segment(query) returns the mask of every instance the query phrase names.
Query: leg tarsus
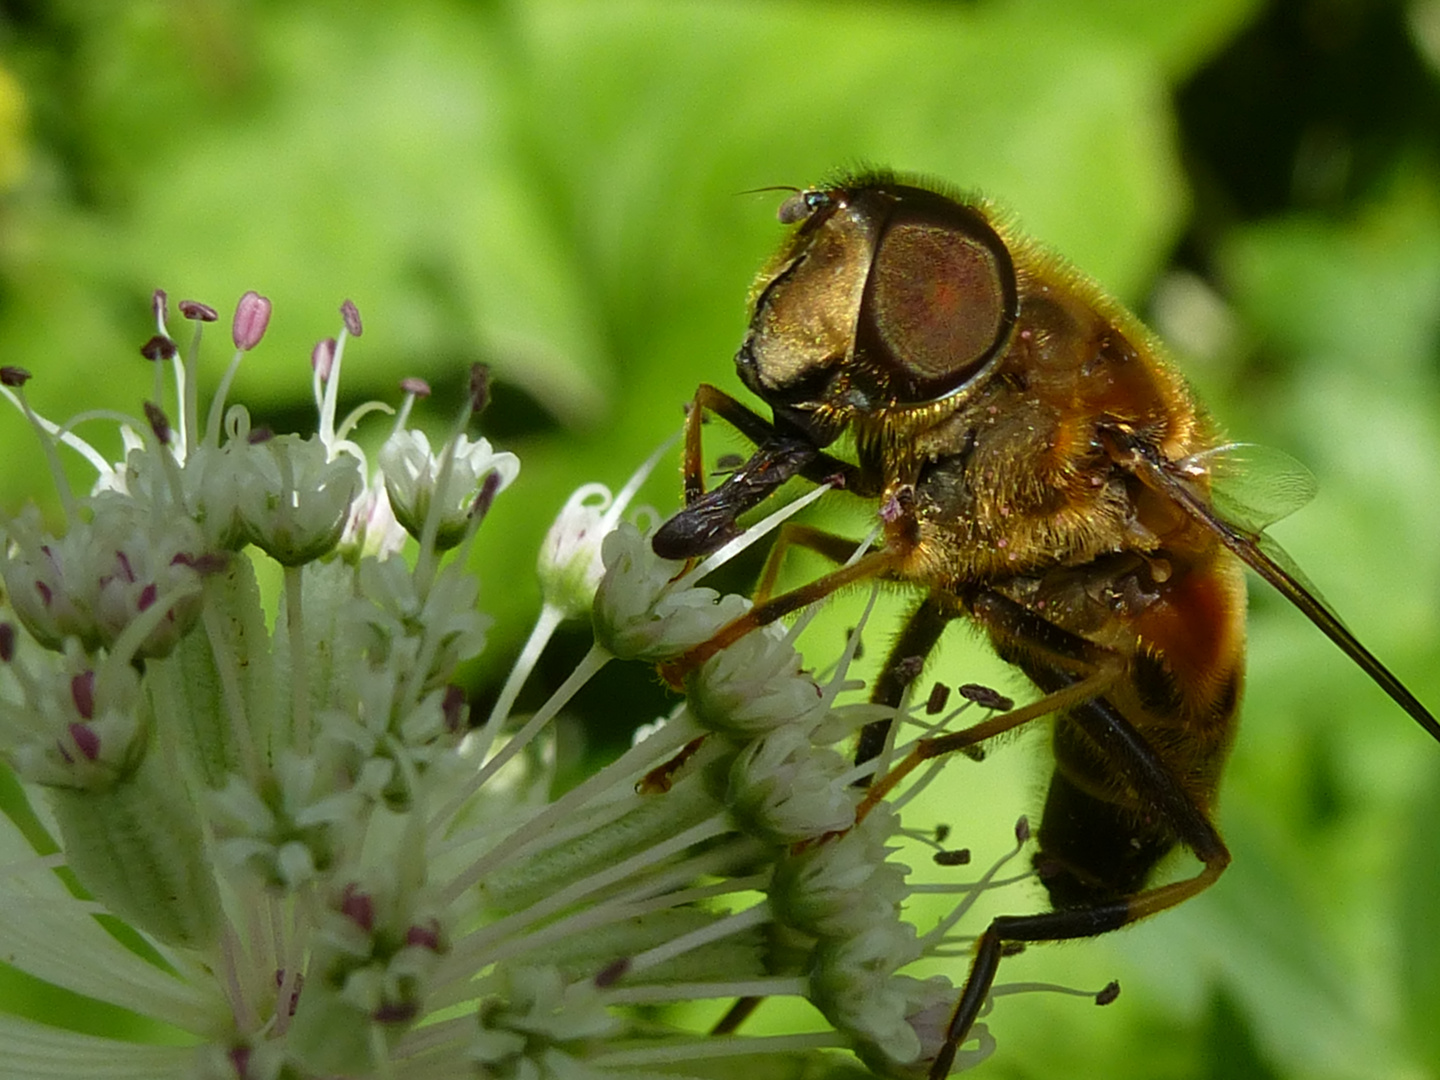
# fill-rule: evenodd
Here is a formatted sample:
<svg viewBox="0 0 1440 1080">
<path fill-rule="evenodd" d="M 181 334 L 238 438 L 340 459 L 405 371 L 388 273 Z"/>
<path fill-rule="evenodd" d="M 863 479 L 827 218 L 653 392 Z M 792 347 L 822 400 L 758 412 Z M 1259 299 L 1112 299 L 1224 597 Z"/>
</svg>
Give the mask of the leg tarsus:
<svg viewBox="0 0 1440 1080">
<path fill-rule="evenodd" d="M 955 1009 L 947 1027 L 945 1041 L 934 1059 L 928 1075 L 929 1080 L 945 1080 L 949 1075 L 956 1054 L 965 1041 L 994 982 L 1001 957 L 1002 941 L 993 922 L 977 941 L 975 957 Z"/>
</svg>

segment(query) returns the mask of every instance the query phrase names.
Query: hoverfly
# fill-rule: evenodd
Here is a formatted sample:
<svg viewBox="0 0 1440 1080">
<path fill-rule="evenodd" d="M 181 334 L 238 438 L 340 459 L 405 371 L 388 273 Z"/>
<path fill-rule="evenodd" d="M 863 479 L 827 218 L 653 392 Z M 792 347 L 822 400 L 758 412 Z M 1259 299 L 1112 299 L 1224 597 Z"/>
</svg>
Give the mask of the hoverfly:
<svg viewBox="0 0 1440 1080">
<path fill-rule="evenodd" d="M 923 591 L 872 689 L 872 701 L 895 707 L 951 619 L 968 617 L 1041 692 L 1038 700 L 962 731 L 930 738 L 871 786 L 872 801 L 918 761 L 961 750 L 978 757 L 983 741 L 1041 716 L 1054 715 L 1054 764 L 1034 860 L 1053 910 L 995 918 L 982 935 L 931 1077 L 944 1077 L 984 1003 L 1007 945 L 1097 936 L 1179 903 L 1211 886 L 1232 858 L 1212 820 L 1216 789 L 1237 720 L 1245 659 L 1245 565 L 1255 571 L 1302 611 L 1432 736 L 1440 739 L 1437 721 L 1343 625 L 1261 529 L 1278 515 L 1224 500 L 1217 478 L 1242 455 L 1222 440 L 1148 330 L 1090 281 L 1016 234 L 991 208 L 885 174 L 864 174 L 786 197 L 778 217 L 794 228 L 753 288 L 750 326 L 736 358 L 740 378 L 773 411 L 770 421 L 708 384 L 699 387 L 686 423 L 684 505 L 652 538 L 658 555 L 689 559 L 715 550 L 739 530 L 735 520 L 797 474 L 878 503 L 882 544 L 808 585 L 770 598 L 766 571 L 753 609 L 665 668 L 672 681 L 745 634 L 859 579 L 907 582 Z M 753 456 L 709 493 L 704 490 L 699 425 L 706 411 L 724 418 L 757 446 Z M 810 528 L 789 527 L 770 557 L 797 543 L 843 563 L 857 550 L 854 542 Z M 1154 885 L 1151 871 L 1179 844 L 1203 864 L 1191 878 Z M 886 746 L 887 721 L 862 731 L 856 762 L 876 758 Z M 853 447 L 853 461 L 828 451 L 843 435 Z"/>
</svg>

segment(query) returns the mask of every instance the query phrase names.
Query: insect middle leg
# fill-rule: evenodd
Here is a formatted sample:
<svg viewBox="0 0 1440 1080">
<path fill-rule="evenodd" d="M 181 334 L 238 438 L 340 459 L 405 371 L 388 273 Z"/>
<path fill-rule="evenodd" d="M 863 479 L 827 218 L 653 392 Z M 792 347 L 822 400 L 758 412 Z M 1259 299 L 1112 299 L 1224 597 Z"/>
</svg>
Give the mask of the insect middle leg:
<svg viewBox="0 0 1440 1080">
<path fill-rule="evenodd" d="M 845 586 L 874 577 L 883 577 L 894 568 L 897 559 L 892 553 L 883 550 L 868 553 L 854 562 L 803 586 L 770 598 L 720 629 L 710 638 L 677 657 L 660 665 L 660 673 L 666 681 L 675 686 L 682 685 L 685 676 L 716 654 L 755 630 L 818 601 Z"/>
<path fill-rule="evenodd" d="M 949 623 L 964 612 L 956 598 L 946 593 L 931 592 L 911 614 L 894 642 L 871 692 L 870 703 L 896 708 L 902 700 L 906 689 L 919 674 L 926 660 L 935 648 Z M 892 720 L 876 720 L 864 726 L 858 738 L 855 759 L 857 765 L 873 760 L 883 752 L 892 724 Z"/>
</svg>

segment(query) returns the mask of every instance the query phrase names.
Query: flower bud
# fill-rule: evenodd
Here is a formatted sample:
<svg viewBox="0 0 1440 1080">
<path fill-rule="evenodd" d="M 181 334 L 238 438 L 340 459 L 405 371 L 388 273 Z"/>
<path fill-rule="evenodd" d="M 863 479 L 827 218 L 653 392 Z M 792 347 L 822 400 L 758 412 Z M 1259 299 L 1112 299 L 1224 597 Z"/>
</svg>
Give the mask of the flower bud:
<svg viewBox="0 0 1440 1080">
<path fill-rule="evenodd" d="M 237 464 L 242 473 L 236 510 L 246 537 L 282 565 L 295 566 L 318 559 L 336 548 L 349 517 L 351 504 L 363 485 L 357 461 L 345 454 L 328 461 L 326 450 L 317 439 L 302 439 L 292 435 L 282 435 L 245 449 Z"/>
<path fill-rule="evenodd" d="M 673 657 L 710 638 L 719 628 L 745 612 L 748 602 L 734 594 L 723 597 L 710 588 L 671 585 L 679 564 L 656 557 L 648 541 L 633 524 L 623 523 L 602 539 L 602 555 L 606 571 L 596 591 L 592 617 L 597 643 L 621 659 L 661 660 Z"/>
<path fill-rule="evenodd" d="M 730 785 L 726 800 L 742 830 L 775 845 L 788 845 L 842 831 L 854 824 L 857 799 L 852 786 L 845 781 L 849 763 L 835 751 L 814 746 L 805 730 L 781 726 L 749 744 L 737 757 L 730 771 Z"/>
<path fill-rule="evenodd" d="M 825 715 L 828 707 L 818 684 L 801 669 L 801 657 L 784 637 L 782 628 L 776 627 L 774 632 L 759 631 L 747 635 L 709 659 L 687 679 L 686 688 L 691 713 L 705 727 L 740 738 L 752 738 L 782 726 L 809 732 Z"/>
<path fill-rule="evenodd" d="M 605 513 L 613 501 L 609 490 L 602 484 L 587 484 L 576 490 L 567 501 L 548 531 L 541 546 L 537 569 L 544 601 L 569 617 L 580 617 L 590 611 L 605 568 L 601 553 L 601 546 L 607 532 Z"/>
<path fill-rule="evenodd" d="M 164 657 L 193 624 L 199 613 L 199 579 L 195 568 L 205 548 L 197 526 L 183 515 L 160 523 L 134 503 L 115 495 L 95 499 L 92 520 L 75 522 L 63 538 L 43 535 L 38 513 L 30 509 L 11 522 L 10 537 L 15 546 L 14 554 L 0 565 L 15 613 L 34 637 L 48 648 L 59 650 L 67 637 L 77 637 L 89 650 L 113 646 L 128 627 L 163 596 L 170 607 L 139 646 L 136 656 Z"/>
<path fill-rule="evenodd" d="M 498 477 L 496 491 L 505 489 L 519 473 L 520 463 L 513 453 L 494 451 L 487 439 L 472 441 L 462 433 L 454 443 L 444 491 L 438 489 L 443 470 L 440 456 L 431 452 L 427 436 L 418 430 L 405 430 L 394 433 L 379 450 L 378 461 L 384 476 L 384 485 L 397 521 L 416 539 L 422 537 L 428 515 L 438 510 L 440 517 L 435 543 L 441 551 L 457 545 L 467 530 L 476 494 L 491 473 Z"/>
<path fill-rule="evenodd" d="M 840 836 L 784 854 L 778 861 L 770 893 L 777 919 L 789 926 L 820 937 L 836 938 L 855 935 L 882 921 L 895 919 L 905 896 L 906 868 L 888 860 L 887 842 L 900 823 L 889 807 L 878 807 L 861 824 Z"/>
</svg>

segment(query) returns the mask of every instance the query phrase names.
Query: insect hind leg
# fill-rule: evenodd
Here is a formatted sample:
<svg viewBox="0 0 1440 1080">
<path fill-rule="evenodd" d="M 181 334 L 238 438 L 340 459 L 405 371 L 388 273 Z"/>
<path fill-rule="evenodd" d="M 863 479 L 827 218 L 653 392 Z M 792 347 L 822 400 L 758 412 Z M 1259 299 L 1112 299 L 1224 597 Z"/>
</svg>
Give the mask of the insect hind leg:
<svg viewBox="0 0 1440 1080">
<path fill-rule="evenodd" d="M 919 740 L 908 755 L 874 782 L 861 805 L 862 814 L 892 791 L 903 777 L 928 760 L 971 747 L 1048 715 L 1063 714 L 1095 747 L 1118 778 L 1162 822 L 1165 833 L 1190 849 L 1204 865 L 1193 877 L 1155 887 L 1118 895 L 1094 892 L 1075 903 L 1042 914 L 997 916 L 977 940 L 974 960 L 947 1029 L 945 1040 L 930 1069 L 931 1080 L 946 1077 L 992 988 L 1006 946 L 1096 936 L 1181 903 L 1212 885 L 1228 865 L 1231 857 L 1205 809 L 1127 717 L 1104 696 L 1126 675 L 1123 660 L 1115 651 L 1078 636 L 1004 596 L 987 590 L 970 599 L 969 612 L 989 631 L 1001 655 L 1020 666 L 1044 694 L 1041 698 L 962 730 Z"/>
<path fill-rule="evenodd" d="M 1145 805 L 1164 821 L 1169 833 L 1191 850 L 1204 865 L 1191 877 L 1124 895 L 1086 899 L 1047 913 L 996 917 L 977 941 L 974 961 L 947 1030 L 945 1042 L 929 1073 L 931 1080 L 946 1077 L 958 1048 L 964 1043 L 993 984 L 1006 945 L 1083 938 L 1106 933 L 1176 905 L 1204 891 L 1219 878 L 1230 862 L 1230 854 L 1205 810 L 1127 718 L 1104 698 L 1096 695 L 1066 708 L 1067 719 L 1081 728 Z M 1083 686 L 1086 680 L 1051 668 L 1030 672 L 1042 689 Z M 1057 688 L 1048 697 L 1065 692 Z"/>
<path fill-rule="evenodd" d="M 1217 880 L 1230 861 L 1229 853 L 1211 826 L 1208 831 L 1217 846 L 1206 850 L 1201 870 L 1192 877 L 1113 900 L 1090 903 L 1038 914 L 996 917 L 977 940 L 974 960 L 947 1029 L 945 1040 L 928 1073 L 930 1080 L 943 1080 L 948 1075 L 958 1049 L 964 1044 L 985 1000 L 993 986 L 1006 945 L 1087 938 L 1106 933 L 1183 902 L 1205 890 Z"/>
</svg>

